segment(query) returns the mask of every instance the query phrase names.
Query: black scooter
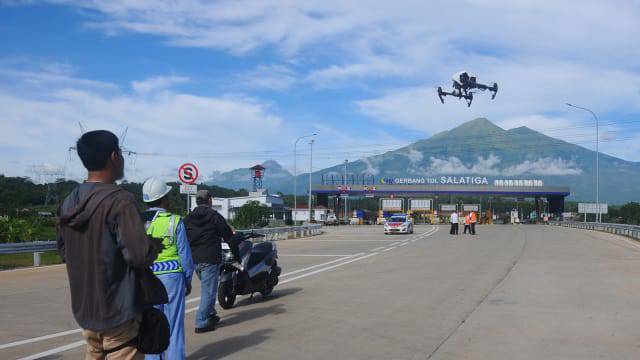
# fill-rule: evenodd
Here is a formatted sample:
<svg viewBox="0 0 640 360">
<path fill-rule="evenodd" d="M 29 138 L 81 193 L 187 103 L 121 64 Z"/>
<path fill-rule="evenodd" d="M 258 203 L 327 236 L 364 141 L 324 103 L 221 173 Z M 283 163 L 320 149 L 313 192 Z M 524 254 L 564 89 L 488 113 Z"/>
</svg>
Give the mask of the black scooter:
<svg viewBox="0 0 640 360">
<path fill-rule="evenodd" d="M 223 242 L 223 251 L 221 271 L 217 295 L 220 306 L 225 309 L 229 309 L 233 307 L 237 295 L 252 295 L 258 291 L 264 297 L 268 296 L 278 283 L 281 269 L 277 264 L 277 245 L 273 242 L 261 242 L 253 244 L 250 238 L 259 238 L 265 236 L 251 232 L 252 233 L 237 233 L 233 236 L 239 247 L 240 263 L 235 262 L 229 247 Z"/>
</svg>

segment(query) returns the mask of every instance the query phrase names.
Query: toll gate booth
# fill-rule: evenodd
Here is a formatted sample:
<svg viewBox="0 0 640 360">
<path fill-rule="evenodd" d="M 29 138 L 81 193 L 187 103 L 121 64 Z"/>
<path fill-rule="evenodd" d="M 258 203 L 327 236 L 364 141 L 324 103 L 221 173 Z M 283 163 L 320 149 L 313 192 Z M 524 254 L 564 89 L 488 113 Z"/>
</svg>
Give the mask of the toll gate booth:
<svg viewBox="0 0 640 360">
<path fill-rule="evenodd" d="M 370 183 L 376 179 L 362 177 L 363 183 L 349 183 L 348 185 L 326 182 L 312 186 L 312 193 L 316 195 L 318 204 L 329 207 L 330 203 L 329 198 L 342 196 L 347 199 L 363 197 L 406 199 L 402 211 L 410 210 L 410 204 L 412 200 L 431 200 L 430 211 L 433 216 L 447 216 L 451 211 L 444 210 L 439 204 L 447 204 L 447 198 L 457 196 L 469 196 L 487 199 L 496 198 L 535 199 L 535 208 L 538 214 L 546 211 L 557 218 L 561 218 L 564 208 L 565 197 L 570 195 L 570 188 L 566 186 L 545 185 L 541 180 L 503 179 L 496 179 L 491 182 L 485 177 L 457 177 L 463 181 L 456 182 L 454 177 L 441 177 L 435 181 L 421 179 L 417 180 L 413 179 L 379 179 L 377 183 Z M 480 214 L 484 210 L 492 210 L 490 205 L 483 208 L 482 204 L 466 204 L 469 208 L 465 210 L 464 205 L 456 203 L 456 211 L 475 211 Z M 439 179 L 446 183 L 438 183 Z M 454 183 L 450 183 L 452 178 Z"/>
</svg>

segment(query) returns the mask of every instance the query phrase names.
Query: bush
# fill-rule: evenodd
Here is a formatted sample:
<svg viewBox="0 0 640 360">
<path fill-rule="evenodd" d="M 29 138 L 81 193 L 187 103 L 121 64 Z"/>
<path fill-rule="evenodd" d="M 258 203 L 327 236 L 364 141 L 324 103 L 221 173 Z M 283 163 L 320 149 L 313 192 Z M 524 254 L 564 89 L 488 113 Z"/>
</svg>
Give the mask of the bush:
<svg viewBox="0 0 640 360">
<path fill-rule="evenodd" d="M 21 219 L 4 217 L 0 217 L 0 242 L 21 242 L 35 240 L 37 236 L 43 232 L 43 227 L 41 223 L 38 219 Z"/>
</svg>

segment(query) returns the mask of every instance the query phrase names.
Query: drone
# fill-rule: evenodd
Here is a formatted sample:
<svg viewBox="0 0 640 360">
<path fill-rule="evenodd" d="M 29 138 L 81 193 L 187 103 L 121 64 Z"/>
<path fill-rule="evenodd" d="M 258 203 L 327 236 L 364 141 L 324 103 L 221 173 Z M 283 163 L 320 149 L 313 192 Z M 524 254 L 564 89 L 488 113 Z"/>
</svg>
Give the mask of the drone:
<svg viewBox="0 0 640 360">
<path fill-rule="evenodd" d="M 465 71 L 463 71 L 452 75 L 453 83 L 453 92 L 444 92 L 441 87 L 438 87 L 438 96 L 441 102 L 444 104 L 444 97 L 448 95 L 456 97 L 460 99 L 465 99 L 469 108 L 473 100 L 473 90 L 478 89 L 482 91 L 489 90 L 492 94 L 491 99 L 495 99 L 496 94 L 498 90 L 497 82 L 490 86 L 476 82 L 476 76 Z"/>
</svg>

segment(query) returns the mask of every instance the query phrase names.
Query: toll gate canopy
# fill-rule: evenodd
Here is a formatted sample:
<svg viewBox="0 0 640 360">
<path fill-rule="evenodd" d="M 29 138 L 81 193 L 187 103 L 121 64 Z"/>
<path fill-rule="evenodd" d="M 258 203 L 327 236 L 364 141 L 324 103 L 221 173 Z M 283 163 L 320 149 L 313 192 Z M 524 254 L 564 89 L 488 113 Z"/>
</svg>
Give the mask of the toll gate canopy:
<svg viewBox="0 0 640 360">
<path fill-rule="evenodd" d="M 419 178 L 413 179 L 396 178 L 392 179 L 380 179 L 379 184 L 373 184 L 371 180 L 368 184 L 341 184 L 337 181 L 328 182 L 323 179 L 323 183 L 312 186 L 312 194 L 317 195 L 319 204 L 328 204 L 328 196 L 339 196 L 344 194 L 350 196 L 387 197 L 407 197 L 416 198 L 442 195 L 492 196 L 526 198 L 546 198 L 549 203 L 549 212 L 560 215 L 564 210 L 564 203 L 565 197 L 570 195 L 570 188 L 566 186 L 546 186 L 542 180 L 496 179 L 490 182 L 486 177 L 450 176 L 430 179 Z"/>
</svg>

